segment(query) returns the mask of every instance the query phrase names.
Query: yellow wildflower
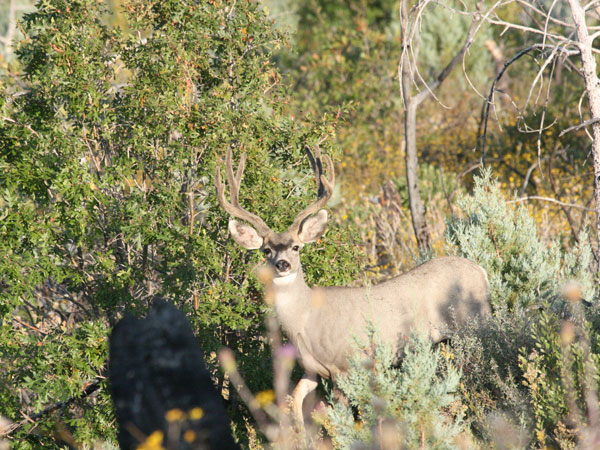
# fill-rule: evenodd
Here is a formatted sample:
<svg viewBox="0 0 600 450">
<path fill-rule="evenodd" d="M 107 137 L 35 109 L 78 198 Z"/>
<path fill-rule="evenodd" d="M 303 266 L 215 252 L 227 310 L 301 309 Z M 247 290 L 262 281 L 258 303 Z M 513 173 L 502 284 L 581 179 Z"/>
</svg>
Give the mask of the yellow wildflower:
<svg viewBox="0 0 600 450">
<path fill-rule="evenodd" d="M 195 440 L 196 436 L 195 432 L 192 430 L 188 430 L 184 432 L 183 438 L 186 442 L 191 443 Z"/>
<path fill-rule="evenodd" d="M 185 419 L 186 417 L 185 413 L 180 409 L 175 408 L 170 410 L 166 413 L 165 417 L 168 422 L 181 421 Z"/>
<path fill-rule="evenodd" d="M 155 431 L 147 437 L 145 441 L 140 444 L 137 448 L 137 450 L 164 450 L 164 447 L 162 446 L 163 438 L 163 431 Z"/>
<path fill-rule="evenodd" d="M 197 420 L 201 419 L 204 415 L 204 412 L 202 408 L 198 407 L 191 409 L 188 413 L 188 417 L 192 420 Z"/>
<path fill-rule="evenodd" d="M 255 399 L 260 406 L 263 407 L 270 405 L 275 399 L 275 395 L 273 390 L 269 389 L 270 390 L 265 390 L 258 393 L 257 394 Z"/>
</svg>

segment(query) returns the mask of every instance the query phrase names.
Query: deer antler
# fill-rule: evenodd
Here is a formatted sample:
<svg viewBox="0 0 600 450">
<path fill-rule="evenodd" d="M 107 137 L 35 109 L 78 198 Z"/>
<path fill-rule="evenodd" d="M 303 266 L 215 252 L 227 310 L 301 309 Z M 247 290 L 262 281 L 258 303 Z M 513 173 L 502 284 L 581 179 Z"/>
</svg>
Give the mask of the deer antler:
<svg viewBox="0 0 600 450">
<path fill-rule="evenodd" d="M 245 151 L 241 156 L 239 164 L 235 176 L 232 164 L 232 152 L 231 147 L 227 149 L 225 161 L 227 178 L 230 189 L 231 204 L 225 197 L 224 187 L 221 181 L 220 166 L 217 163 L 215 174 L 215 184 L 218 200 L 223 209 L 231 215 L 247 222 L 254 226 L 261 237 L 264 237 L 271 233 L 271 229 L 266 224 L 260 217 L 245 210 L 239 204 L 239 194 L 240 184 L 245 167 L 246 155 Z"/>
<path fill-rule="evenodd" d="M 292 233 L 297 233 L 303 221 L 308 217 L 319 211 L 327 202 L 332 196 L 335 184 L 335 175 L 333 163 L 329 155 L 324 155 L 328 173 L 329 173 L 329 179 L 326 178 L 323 172 L 323 168 L 320 149 L 317 144 L 314 156 L 308 147 L 305 148 L 315 175 L 318 185 L 317 200 L 310 205 L 299 214 L 297 216 L 293 223 L 287 230 Z"/>
</svg>

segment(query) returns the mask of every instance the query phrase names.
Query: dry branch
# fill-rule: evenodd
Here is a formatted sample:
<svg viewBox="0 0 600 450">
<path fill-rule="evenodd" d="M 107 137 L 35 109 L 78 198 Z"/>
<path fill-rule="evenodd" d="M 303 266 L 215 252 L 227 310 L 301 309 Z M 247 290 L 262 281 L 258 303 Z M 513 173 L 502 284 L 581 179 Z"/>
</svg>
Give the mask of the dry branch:
<svg viewBox="0 0 600 450">
<path fill-rule="evenodd" d="M 482 115 L 482 121 L 483 131 L 478 138 L 481 143 L 481 147 L 482 161 L 485 162 L 486 152 L 486 147 L 488 123 L 490 106 L 494 106 L 494 99 L 493 101 L 496 86 L 510 65 L 522 57 L 534 50 L 555 49 L 558 47 L 551 44 L 543 44 L 539 43 L 530 46 L 520 51 L 505 63 L 494 79 L 491 86 L 484 108 Z M 567 50 L 569 49 L 559 47 L 561 54 L 571 56 L 579 54 L 579 51 L 575 50 Z M 556 56 L 556 51 L 553 55 Z"/>
<path fill-rule="evenodd" d="M 577 204 L 567 203 L 557 200 L 553 198 L 541 196 L 525 196 L 520 198 L 509 201 L 506 203 L 514 203 L 526 201 L 531 200 L 536 200 L 549 202 L 554 203 L 558 205 L 571 208 L 575 208 L 587 211 L 593 211 L 593 209 L 582 206 Z"/>
<path fill-rule="evenodd" d="M 558 137 L 561 137 L 566 134 L 572 131 L 575 131 L 580 129 L 585 128 L 596 123 L 600 122 L 600 118 L 593 118 L 595 119 L 590 119 L 585 121 L 581 123 L 567 128 L 561 131 Z"/>
<path fill-rule="evenodd" d="M 4 437 L 8 437 L 14 432 L 18 430 L 26 424 L 34 422 L 48 414 L 68 406 L 74 402 L 88 397 L 99 389 L 101 382 L 106 378 L 103 376 L 99 376 L 91 382 L 85 385 L 84 389 L 79 394 L 68 399 L 48 406 L 39 412 L 31 415 L 26 415 L 25 419 L 11 424 L 3 430 L 0 430 L 0 438 Z"/>
</svg>

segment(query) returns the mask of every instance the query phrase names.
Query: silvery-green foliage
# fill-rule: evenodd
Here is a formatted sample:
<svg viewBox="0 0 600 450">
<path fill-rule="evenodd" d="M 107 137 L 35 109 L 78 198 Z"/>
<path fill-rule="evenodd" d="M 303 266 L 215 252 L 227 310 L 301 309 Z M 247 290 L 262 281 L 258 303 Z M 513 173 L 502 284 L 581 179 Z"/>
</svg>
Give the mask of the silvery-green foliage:
<svg viewBox="0 0 600 450">
<path fill-rule="evenodd" d="M 523 205 L 507 202 L 494 180 L 489 169 L 484 169 L 476 179 L 472 195 L 461 195 L 457 203 L 467 217 L 463 219 L 454 219 L 448 223 L 447 240 L 453 247 L 452 251 L 478 263 L 486 270 L 490 281 L 492 306 L 496 307 L 500 303 L 506 303 L 511 306 L 526 306 L 537 302 L 543 297 L 557 293 L 566 281 L 576 280 L 581 284 L 585 296 L 591 296 L 593 289 L 592 276 L 588 269 L 591 258 L 591 251 L 585 235 L 580 236 L 580 244 L 567 251 L 562 251 L 556 243 L 548 246 L 541 241 L 537 233 L 535 222 Z"/>
<path fill-rule="evenodd" d="M 573 248 L 563 251 L 563 258 L 560 276 L 561 280 L 576 280 L 582 289 L 583 298 L 588 299 L 592 299 L 596 294 L 596 286 L 592 271 L 588 269 L 591 267 L 593 256 L 588 233 L 584 230 L 578 238 L 579 242 L 574 245 Z"/>
<path fill-rule="evenodd" d="M 428 76 L 435 76 L 452 58 L 464 44 L 472 20 L 469 15 L 460 14 L 454 11 L 472 11 L 476 9 L 476 2 L 471 0 L 464 2 L 456 2 L 450 1 L 442 3 L 430 2 L 421 18 L 417 35 L 419 40 L 418 49 L 419 54 L 418 58 L 424 73 Z M 471 47 L 465 60 L 465 66 L 472 82 L 484 85 L 490 77 L 489 69 L 492 65 L 490 52 L 486 50 L 484 42 L 489 39 L 493 39 L 492 29 L 485 26 L 479 29 L 477 38 Z M 456 77 L 456 82 L 468 88 L 465 77 Z"/>
<path fill-rule="evenodd" d="M 375 331 L 370 330 L 369 342 L 359 345 L 359 350 L 350 361 L 350 370 L 337 380 L 337 385 L 350 403 L 336 402 L 328 410 L 328 429 L 337 448 L 348 448 L 358 446 L 376 446 L 383 440 L 396 442 L 399 447 L 414 448 L 421 447 L 441 449 L 455 448 L 455 439 L 464 430 L 460 414 L 451 413 L 451 405 L 457 401 L 455 395 L 460 379 L 460 373 L 446 362 L 437 349 L 433 349 L 430 339 L 424 335 L 414 332 L 405 348 L 400 367 L 394 367 L 395 356 L 390 346 L 380 342 Z M 355 421 L 353 410 L 358 414 Z M 382 428 L 387 435 L 383 437 Z"/>
</svg>

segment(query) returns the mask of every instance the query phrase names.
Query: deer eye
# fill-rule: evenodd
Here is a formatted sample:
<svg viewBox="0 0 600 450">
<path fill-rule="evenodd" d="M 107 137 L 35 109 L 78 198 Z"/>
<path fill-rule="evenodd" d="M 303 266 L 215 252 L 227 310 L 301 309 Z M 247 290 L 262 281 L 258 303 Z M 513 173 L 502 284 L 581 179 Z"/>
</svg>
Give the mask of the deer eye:
<svg viewBox="0 0 600 450">
<path fill-rule="evenodd" d="M 300 248 L 299 245 L 294 245 L 292 248 L 293 251 L 299 251 Z"/>
<path fill-rule="evenodd" d="M 268 257 L 269 256 L 270 256 L 272 252 L 271 251 L 269 248 L 265 248 L 264 250 L 263 248 L 263 254 Z"/>
</svg>

